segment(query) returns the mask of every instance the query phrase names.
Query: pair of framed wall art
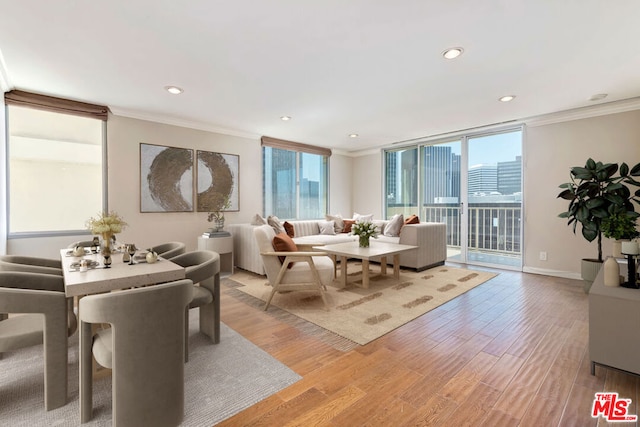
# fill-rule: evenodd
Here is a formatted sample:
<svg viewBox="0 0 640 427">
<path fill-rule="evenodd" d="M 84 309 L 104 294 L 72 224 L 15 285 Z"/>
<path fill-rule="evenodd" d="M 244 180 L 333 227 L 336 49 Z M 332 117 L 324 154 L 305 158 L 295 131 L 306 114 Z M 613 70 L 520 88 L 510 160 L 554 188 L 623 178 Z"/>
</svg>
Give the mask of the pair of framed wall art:
<svg viewBox="0 0 640 427">
<path fill-rule="evenodd" d="M 197 212 L 226 211 L 239 211 L 239 155 L 234 155 L 198 150 L 190 149 L 140 143 L 140 212 L 194 212 L 194 206 Z"/>
</svg>

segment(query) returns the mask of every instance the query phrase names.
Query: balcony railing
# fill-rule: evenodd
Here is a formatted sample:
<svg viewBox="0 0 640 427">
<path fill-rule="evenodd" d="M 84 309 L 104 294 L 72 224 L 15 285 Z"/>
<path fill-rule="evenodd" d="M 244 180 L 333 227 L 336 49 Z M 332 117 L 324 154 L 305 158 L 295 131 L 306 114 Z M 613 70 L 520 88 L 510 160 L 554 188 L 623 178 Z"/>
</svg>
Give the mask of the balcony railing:
<svg viewBox="0 0 640 427">
<path fill-rule="evenodd" d="M 469 228 L 468 249 L 503 255 L 521 256 L 520 230 L 521 226 L 521 204 L 501 203 L 499 204 L 471 204 L 466 211 L 467 217 L 460 215 L 460 206 L 456 204 L 440 204 L 423 206 L 423 211 L 420 216 L 422 221 L 433 222 L 443 222 L 447 224 L 447 245 L 451 248 L 461 248 L 460 220 L 469 220 Z"/>
</svg>

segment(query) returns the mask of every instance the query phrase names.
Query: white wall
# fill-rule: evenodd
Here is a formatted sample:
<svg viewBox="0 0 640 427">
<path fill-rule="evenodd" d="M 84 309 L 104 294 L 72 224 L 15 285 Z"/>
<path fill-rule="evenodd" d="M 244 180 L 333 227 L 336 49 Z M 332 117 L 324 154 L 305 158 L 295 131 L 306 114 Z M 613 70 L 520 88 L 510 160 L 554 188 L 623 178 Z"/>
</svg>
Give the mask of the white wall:
<svg viewBox="0 0 640 427">
<path fill-rule="evenodd" d="M 564 200 L 555 198 L 561 190 L 557 187 L 562 183 L 570 181 L 569 171 L 572 166 L 583 166 L 589 157 L 597 161 L 618 163 L 625 162 L 631 167 L 640 161 L 640 110 L 540 126 L 528 126 L 526 131 L 523 158 L 525 159 L 524 172 L 525 221 L 524 226 L 525 251 L 524 258 L 525 271 L 576 278 L 580 278 L 580 259 L 585 258 L 597 258 L 597 242 L 588 243 L 581 235 L 578 227 L 576 236 L 572 231 L 572 227 L 567 227 L 566 220 L 556 217 L 569 206 Z M 603 252 L 605 256 L 612 253 L 610 240 L 603 238 Z M 539 251 L 547 251 L 548 261 L 539 261 Z"/>
<path fill-rule="evenodd" d="M 353 210 L 352 204 L 353 158 L 346 155 L 334 152 L 330 159 L 329 173 L 330 175 L 329 214 L 339 214 L 346 218 L 350 218 Z"/>
<path fill-rule="evenodd" d="M 380 150 L 364 155 L 353 158 L 353 185 L 352 190 L 353 196 L 352 200 L 353 210 L 360 214 L 373 214 L 375 219 L 383 219 L 382 214 L 382 194 L 384 193 L 382 189 L 382 159 Z M 346 216 L 350 217 L 351 213 Z"/>
<path fill-rule="evenodd" d="M 227 224 L 249 222 L 256 213 L 262 213 L 262 152 L 259 140 L 226 135 L 112 115 L 107 122 L 108 166 L 108 197 L 109 209 L 118 212 L 129 225 L 117 238 L 122 241 L 135 243 L 141 249 L 163 242 L 175 240 L 185 242 L 189 251 L 197 248 L 197 237 L 212 226 L 206 220 L 207 213 L 186 212 L 182 213 L 140 213 L 140 171 L 139 144 L 144 143 L 225 153 L 239 155 L 240 212 L 225 213 Z M 330 161 L 330 204 L 332 212 L 340 211 L 349 212 L 351 208 L 351 157 L 334 153 Z M 86 236 L 64 236 L 60 237 L 17 239 L 9 240 L 8 253 L 57 258 L 61 249 L 74 240 L 84 240 Z"/>
</svg>

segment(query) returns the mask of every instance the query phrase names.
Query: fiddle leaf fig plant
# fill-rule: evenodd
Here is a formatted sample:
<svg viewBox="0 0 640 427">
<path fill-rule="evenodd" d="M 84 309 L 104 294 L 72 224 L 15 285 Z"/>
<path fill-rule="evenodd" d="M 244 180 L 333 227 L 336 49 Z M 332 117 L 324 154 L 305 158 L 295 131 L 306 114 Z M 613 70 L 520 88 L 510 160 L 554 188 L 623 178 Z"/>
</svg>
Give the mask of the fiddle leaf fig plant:
<svg viewBox="0 0 640 427">
<path fill-rule="evenodd" d="M 603 221 L 609 217 L 617 210 L 634 212 L 634 207 L 631 202 L 634 198 L 625 183 L 640 185 L 631 175 L 640 176 L 640 164 L 635 166 L 630 172 L 628 165 L 624 163 L 619 167 L 617 163 L 607 163 L 597 162 L 589 158 L 584 167 L 571 167 L 570 172 L 570 182 L 561 184 L 562 191 L 556 196 L 570 202 L 567 211 L 560 213 L 559 217 L 567 219 L 574 232 L 579 224 L 581 228 L 581 234 L 589 242 L 597 240 L 598 255 L 597 262 L 603 262 L 602 247 Z M 640 190 L 636 192 L 636 197 L 640 192 Z"/>
</svg>

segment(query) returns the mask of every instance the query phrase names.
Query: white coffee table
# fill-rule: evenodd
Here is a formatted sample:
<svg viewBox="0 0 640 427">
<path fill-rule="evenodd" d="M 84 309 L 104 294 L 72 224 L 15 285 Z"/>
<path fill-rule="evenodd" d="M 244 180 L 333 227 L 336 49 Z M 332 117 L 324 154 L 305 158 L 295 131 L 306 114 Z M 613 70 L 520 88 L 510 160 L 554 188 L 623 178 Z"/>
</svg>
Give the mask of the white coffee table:
<svg viewBox="0 0 640 427">
<path fill-rule="evenodd" d="M 369 248 L 364 248 L 360 247 L 357 241 L 319 246 L 314 246 L 314 249 L 329 253 L 334 256 L 339 256 L 341 261 L 340 276 L 340 282 L 342 287 L 347 286 L 347 258 L 353 258 L 362 260 L 362 284 L 363 288 L 369 288 L 369 261 L 373 259 L 380 259 L 381 271 L 381 275 L 386 275 L 387 261 L 387 256 L 393 256 L 393 262 L 394 278 L 399 280 L 399 273 L 400 269 L 399 260 L 400 253 L 414 249 L 418 246 L 381 242 L 371 238 Z"/>
</svg>

